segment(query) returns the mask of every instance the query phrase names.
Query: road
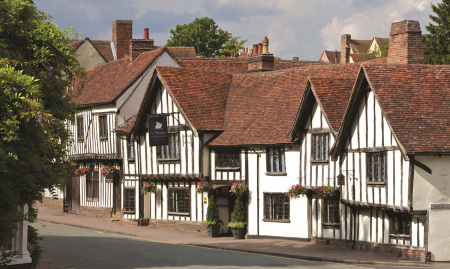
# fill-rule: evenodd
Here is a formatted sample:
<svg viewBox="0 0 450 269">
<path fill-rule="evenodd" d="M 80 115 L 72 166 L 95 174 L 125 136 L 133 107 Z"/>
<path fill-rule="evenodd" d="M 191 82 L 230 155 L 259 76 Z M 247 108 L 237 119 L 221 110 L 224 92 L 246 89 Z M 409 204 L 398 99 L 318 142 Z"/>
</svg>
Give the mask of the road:
<svg viewBox="0 0 450 269">
<path fill-rule="evenodd" d="M 266 268 L 344 268 L 349 269 L 362 267 L 345 264 L 337 264 L 284 258 L 205 248 L 183 245 L 162 243 L 139 238 L 100 232 L 92 230 L 39 221 L 33 224 L 43 238 L 42 243 L 45 253 L 39 269 L 52 268 L 146 268 L 220 268 L 218 269 L 248 267 L 253 269 Z"/>
</svg>

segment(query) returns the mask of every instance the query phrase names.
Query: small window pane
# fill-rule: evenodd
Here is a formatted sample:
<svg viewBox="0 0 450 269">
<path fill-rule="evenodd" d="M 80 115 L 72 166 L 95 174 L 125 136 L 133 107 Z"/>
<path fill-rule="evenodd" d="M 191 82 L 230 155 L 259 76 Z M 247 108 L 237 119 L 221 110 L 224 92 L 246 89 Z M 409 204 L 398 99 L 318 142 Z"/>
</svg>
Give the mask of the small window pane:
<svg viewBox="0 0 450 269">
<path fill-rule="evenodd" d="M 285 166 L 285 154 L 284 147 L 269 147 L 271 148 L 267 148 L 266 152 L 267 164 L 266 163 L 267 168 L 267 172 L 284 172 L 286 171 Z"/>
</svg>

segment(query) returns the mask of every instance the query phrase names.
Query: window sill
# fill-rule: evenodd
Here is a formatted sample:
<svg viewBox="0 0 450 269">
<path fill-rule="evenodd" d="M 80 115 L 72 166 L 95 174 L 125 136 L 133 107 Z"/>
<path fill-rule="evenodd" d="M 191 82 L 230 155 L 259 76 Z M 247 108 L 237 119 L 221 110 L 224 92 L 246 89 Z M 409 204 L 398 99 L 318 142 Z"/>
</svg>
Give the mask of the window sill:
<svg viewBox="0 0 450 269">
<path fill-rule="evenodd" d="M 174 159 L 157 159 L 157 162 L 160 163 L 179 163 L 180 161 L 180 159 L 178 158 Z"/>
<path fill-rule="evenodd" d="M 411 238 L 410 235 L 400 234 L 389 234 L 389 237 L 392 239 L 409 239 Z"/>
<path fill-rule="evenodd" d="M 310 160 L 311 164 L 316 165 L 327 165 L 329 164 L 329 160 L 311 160 L 311 162 Z"/>
<path fill-rule="evenodd" d="M 287 176 L 287 173 L 285 172 L 266 172 L 265 174 L 268 176 Z"/>
<path fill-rule="evenodd" d="M 77 139 L 77 142 L 80 143 L 84 143 L 84 139 Z"/>
<path fill-rule="evenodd" d="M 322 228 L 325 229 L 338 229 L 340 228 L 340 224 L 338 223 L 322 223 Z"/>
<path fill-rule="evenodd" d="M 278 219 L 262 219 L 263 222 L 269 222 L 284 223 L 290 223 L 290 222 L 289 218 L 288 220 Z"/>
<path fill-rule="evenodd" d="M 100 141 L 107 141 L 108 139 L 108 137 L 100 137 L 100 139 L 99 137 Z"/>
<path fill-rule="evenodd" d="M 385 186 L 386 184 L 386 182 L 366 182 L 367 186 L 377 187 L 378 186 Z"/>
<path fill-rule="evenodd" d="M 128 159 L 128 162 L 135 162 L 135 159 L 133 157 L 132 159 Z"/>
<path fill-rule="evenodd" d="M 134 214 L 137 212 L 133 211 L 125 211 L 122 213 L 127 214 Z"/>
<path fill-rule="evenodd" d="M 186 216 L 186 217 L 190 216 L 190 213 L 184 213 L 172 212 L 168 212 L 168 215 L 173 216 Z"/>
<path fill-rule="evenodd" d="M 239 167 L 233 168 L 229 167 L 231 168 L 217 167 L 214 169 L 217 171 L 240 171 L 241 168 Z"/>
<path fill-rule="evenodd" d="M 89 202 L 97 202 L 100 200 L 97 198 L 86 198 L 86 201 Z"/>
</svg>

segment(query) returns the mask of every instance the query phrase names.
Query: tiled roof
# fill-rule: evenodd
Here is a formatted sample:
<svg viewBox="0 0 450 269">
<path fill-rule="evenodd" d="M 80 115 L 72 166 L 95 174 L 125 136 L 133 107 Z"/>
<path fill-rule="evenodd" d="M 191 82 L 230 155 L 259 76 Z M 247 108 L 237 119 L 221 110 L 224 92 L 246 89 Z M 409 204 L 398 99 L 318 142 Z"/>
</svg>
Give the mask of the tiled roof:
<svg viewBox="0 0 450 269">
<path fill-rule="evenodd" d="M 363 65 L 365 71 L 372 89 L 376 95 L 378 101 L 388 122 L 392 128 L 396 136 L 408 153 L 425 153 L 450 152 L 450 66 L 409 65 L 395 66 L 377 65 L 379 66 Z"/>
<path fill-rule="evenodd" d="M 173 57 L 178 58 L 191 58 L 196 57 L 195 48 L 193 47 L 167 47 L 168 51 Z"/>
<path fill-rule="evenodd" d="M 303 93 L 308 76 L 331 77 L 329 78 L 347 76 L 352 73 L 355 75 L 357 69 L 351 64 L 345 65 L 311 65 L 299 68 L 287 69 L 278 71 L 248 74 L 234 75 L 229 94 L 225 116 L 225 131 L 209 144 L 214 146 L 265 145 L 290 143 L 288 136 L 293 124 Z"/>
<path fill-rule="evenodd" d="M 353 70 L 347 74 L 348 78 L 343 79 L 329 78 L 317 78 L 313 77 L 309 79 L 313 90 L 320 104 L 321 108 L 329 122 L 330 126 L 334 132 L 338 132 L 342 120 L 351 95 L 356 77 L 357 66 L 354 66 Z"/>
<path fill-rule="evenodd" d="M 113 54 L 112 52 L 111 41 L 103 40 L 90 40 L 93 45 L 105 59 L 108 62 L 114 60 Z"/>
<path fill-rule="evenodd" d="M 362 61 L 364 57 L 364 54 L 362 53 L 352 53 L 351 56 L 354 63 L 357 63 Z"/>
<path fill-rule="evenodd" d="M 129 134 L 135 123 L 137 116 L 137 114 L 136 114 L 130 118 L 123 123 L 117 126 L 114 130 L 117 132 L 122 133 Z"/>
<path fill-rule="evenodd" d="M 359 40 L 351 39 L 350 44 L 351 50 L 352 48 L 353 53 L 367 53 L 372 43 L 372 40 Z"/>
<path fill-rule="evenodd" d="M 247 59 L 243 58 L 216 58 L 200 57 L 195 58 L 187 59 L 179 59 L 179 65 L 188 69 L 194 69 L 206 71 L 221 72 L 231 74 L 245 73 L 248 69 L 248 64 Z"/>
<path fill-rule="evenodd" d="M 157 67 L 156 69 L 161 79 L 171 93 L 175 100 L 179 105 L 181 110 L 196 130 L 223 130 L 223 126 L 226 103 L 230 85 L 232 80 L 232 76 L 228 74 L 191 69 L 176 67 Z"/>
<path fill-rule="evenodd" d="M 161 55 L 165 48 L 160 48 L 158 49 L 142 53 L 137 59 L 131 62 L 129 57 L 109 62 L 87 72 L 87 79 L 83 81 L 78 80 L 73 89 L 83 88 L 81 94 L 73 98 L 74 102 L 79 105 L 90 105 L 110 103 L 116 99 L 141 76 L 142 73 Z M 80 85 L 84 83 L 84 88 Z"/>
<path fill-rule="evenodd" d="M 324 51 L 330 63 L 340 63 L 341 53 L 340 51 Z M 336 59 L 336 55 L 337 57 L 337 62 Z"/>
</svg>

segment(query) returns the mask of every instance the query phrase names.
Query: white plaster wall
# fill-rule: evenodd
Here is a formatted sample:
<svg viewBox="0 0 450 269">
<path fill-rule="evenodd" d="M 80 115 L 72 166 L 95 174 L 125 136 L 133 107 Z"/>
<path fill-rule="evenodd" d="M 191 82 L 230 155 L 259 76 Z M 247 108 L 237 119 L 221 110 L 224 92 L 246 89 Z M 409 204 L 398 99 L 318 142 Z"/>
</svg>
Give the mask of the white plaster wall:
<svg viewBox="0 0 450 269">
<path fill-rule="evenodd" d="M 89 41 L 86 41 L 78 48 L 76 52 L 77 56 L 78 57 L 76 57 L 82 67 L 83 67 L 87 70 L 92 69 L 102 64 L 106 63 L 106 62 L 100 54 L 93 46 Z"/>
<path fill-rule="evenodd" d="M 431 259 L 434 261 L 450 261 L 450 226 L 448 223 L 450 219 L 450 209 L 436 209 L 430 210 L 429 221 L 429 236 L 428 249 L 431 253 Z"/>
</svg>

